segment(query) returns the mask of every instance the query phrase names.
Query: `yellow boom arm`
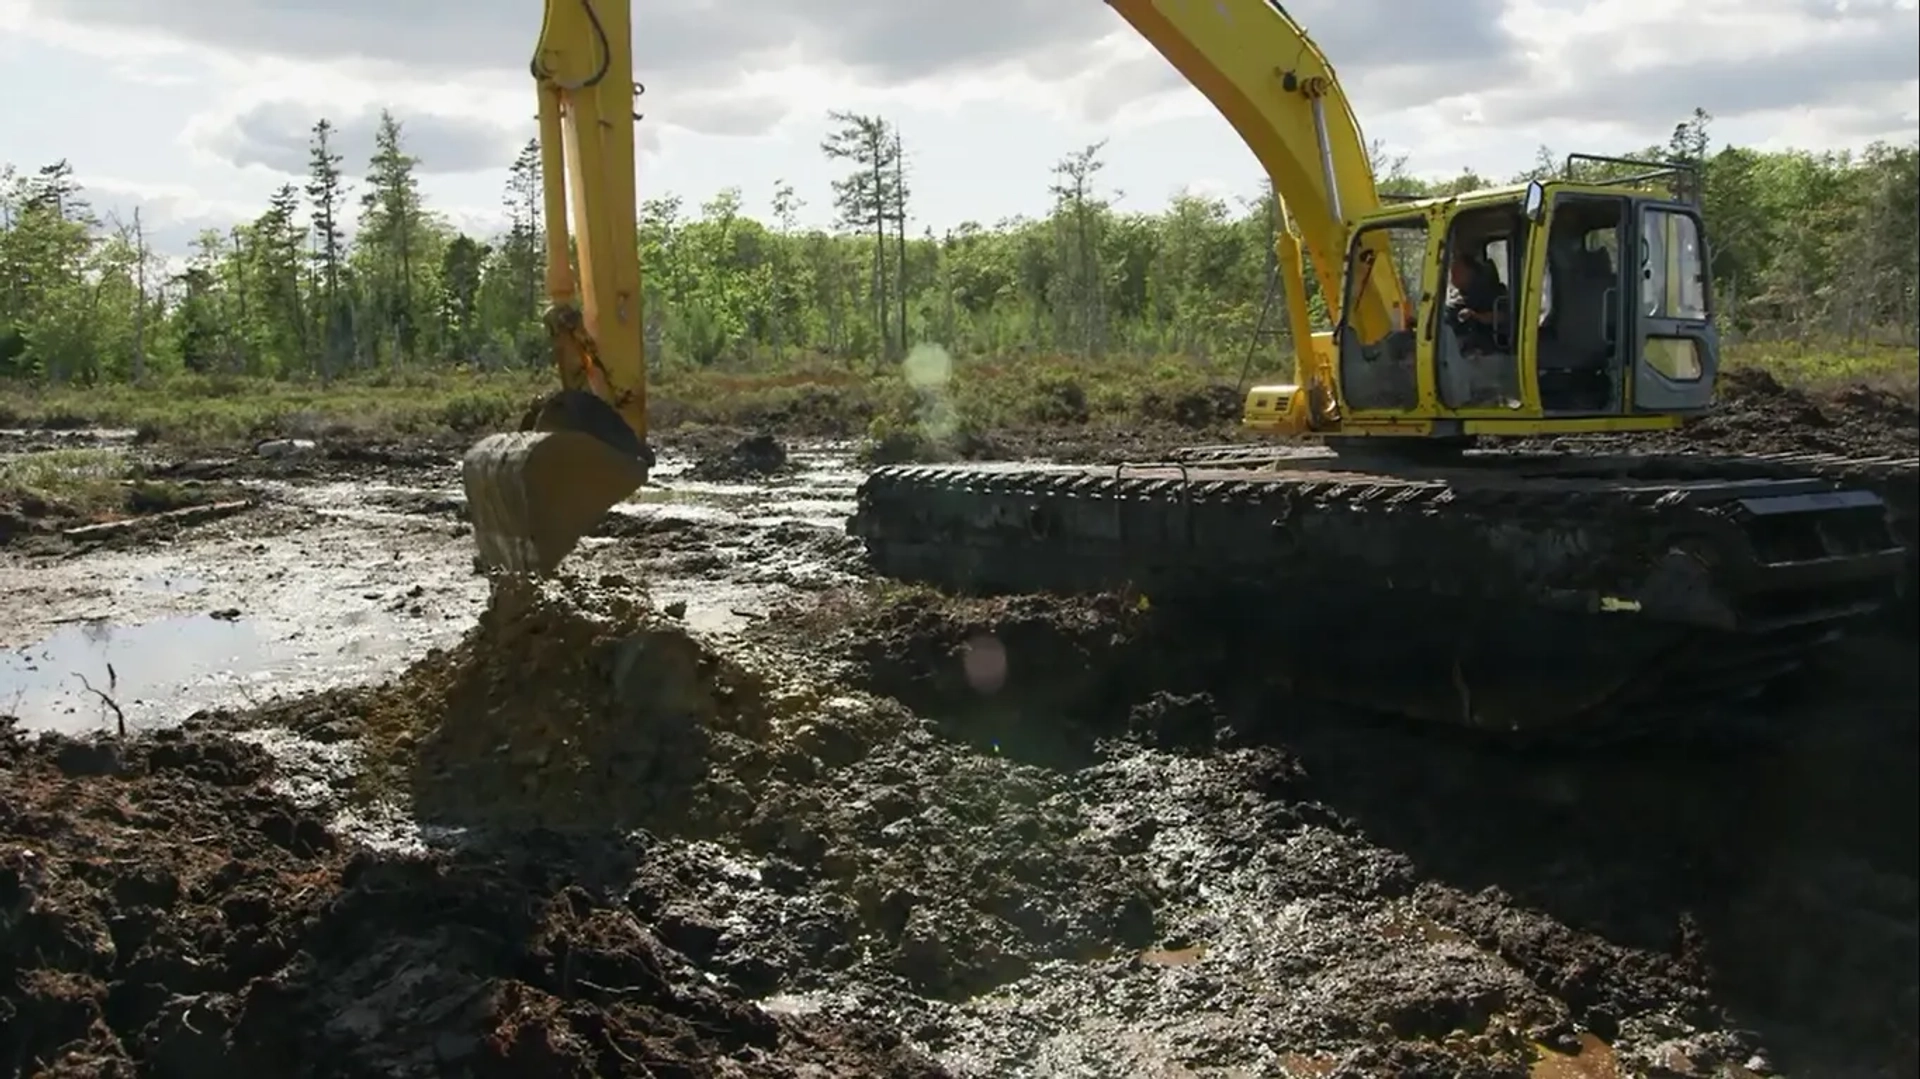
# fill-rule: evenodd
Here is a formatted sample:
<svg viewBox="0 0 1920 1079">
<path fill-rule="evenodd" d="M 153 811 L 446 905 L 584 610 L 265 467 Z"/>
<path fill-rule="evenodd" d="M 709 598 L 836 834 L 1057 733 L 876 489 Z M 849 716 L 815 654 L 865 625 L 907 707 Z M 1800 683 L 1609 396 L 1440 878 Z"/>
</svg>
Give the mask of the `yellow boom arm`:
<svg viewBox="0 0 1920 1079">
<path fill-rule="evenodd" d="M 472 447 L 462 461 L 462 477 L 482 569 L 492 572 L 549 574 L 608 510 L 646 482 L 655 458 L 647 444 L 643 297 L 638 252 L 631 27 L 631 0 L 548 0 L 531 68 L 538 92 L 546 238 L 545 279 L 550 305 L 545 317 L 561 389 L 528 412 L 519 432 L 489 436 Z M 570 240 L 578 252 L 577 280 L 569 255 Z"/>
<path fill-rule="evenodd" d="M 1381 206 L 1360 128 L 1328 60 L 1299 24 L 1275 0 L 1108 0 L 1108 4 L 1162 54 L 1231 124 L 1262 165 L 1293 222 L 1332 316 L 1338 314 L 1348 231 L 1354 219 Z M 1405 294 L 1383 242 L 1371 273 L 1360 287 L 1350 319 L 1368 340 L 1402 324 Z"/>
<path fill-rule="evenodd" d="M 615 409 L 640 439 L 646 435 L 646 391 L 641 272 L 638 253 L 630 0 L 549 0 L 531 68 L 538 87 L 546 243 L 546 288 L 551 305 L 546 318 L 562 387 L 572 390 L 591 390 Z M 569 235 L 577 244 L 579 267 L 577 287 L 569 257 Z"/>
</svg>

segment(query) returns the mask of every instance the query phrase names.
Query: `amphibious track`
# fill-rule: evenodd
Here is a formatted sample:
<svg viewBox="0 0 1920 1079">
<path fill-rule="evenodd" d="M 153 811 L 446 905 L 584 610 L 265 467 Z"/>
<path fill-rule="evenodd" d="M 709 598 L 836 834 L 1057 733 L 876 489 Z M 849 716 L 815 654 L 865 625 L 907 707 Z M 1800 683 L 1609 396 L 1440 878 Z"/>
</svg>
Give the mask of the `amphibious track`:
<svg viewBox="0 0 1920 1079">
<path fill-rule="evenodd" d="M 892 466 L 870 474 L 849 525 L 881 575 L 971 593 L 1076 592 L 1129 588 L 1202 619 L 1247 650 L 1246 664 L 1280 666 L 1301 691 L 1409 716 L 1499 730 L 1628 731 L 1703 720 L 1790 675 L 1853 622 L 1885 607 L 1901 590 L 1912 560 L 1915 461 L 1796 457 L 1726 459 L 1691 455 L 1471 452 L 1443 464 L 1382 466 L 1319 448 L 1197 447 L 1158 464 L 1091 467 L 1030 465 Z"/>
</svg>

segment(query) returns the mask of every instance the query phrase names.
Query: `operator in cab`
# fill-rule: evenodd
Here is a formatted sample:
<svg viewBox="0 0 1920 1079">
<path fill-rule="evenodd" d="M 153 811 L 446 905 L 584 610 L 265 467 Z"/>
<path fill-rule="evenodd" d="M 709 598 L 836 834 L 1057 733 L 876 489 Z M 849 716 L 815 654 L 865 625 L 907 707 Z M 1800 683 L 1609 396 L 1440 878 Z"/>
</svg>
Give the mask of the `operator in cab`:
<svg viewBox="0 0 1920 1079">
<path fill-rule="evenodd" d="M 1450 287 L 1446 307 L 1446 315 L 1455 332 L 1463 353 L 1495 352 L 1500 350 L 1496 333 L 1498 318 L 1496 307 L 1499 300 L 1506 295 L 1506 289 L 1491 264 L 1467 251 L 1455 250 L 1450 267 Z"/>
</svg>

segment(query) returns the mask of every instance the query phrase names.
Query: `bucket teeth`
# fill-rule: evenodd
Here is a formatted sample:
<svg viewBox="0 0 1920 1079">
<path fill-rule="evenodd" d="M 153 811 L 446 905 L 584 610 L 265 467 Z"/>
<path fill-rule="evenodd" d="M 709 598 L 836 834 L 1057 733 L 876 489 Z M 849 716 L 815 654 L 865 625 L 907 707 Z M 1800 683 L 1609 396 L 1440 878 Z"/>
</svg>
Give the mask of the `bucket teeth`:
<svg viewBox="0 0 1920 1079">
<path fill-rule="evenodd" d="M 462 480 L 482 570 L 537 576 L 549 576 L 604 514 L 648 480 L 648 463 L 587 433 L 560 430 L 507 433 L 488 436 L 469 449 L 462 462 Z"/>
</svg>

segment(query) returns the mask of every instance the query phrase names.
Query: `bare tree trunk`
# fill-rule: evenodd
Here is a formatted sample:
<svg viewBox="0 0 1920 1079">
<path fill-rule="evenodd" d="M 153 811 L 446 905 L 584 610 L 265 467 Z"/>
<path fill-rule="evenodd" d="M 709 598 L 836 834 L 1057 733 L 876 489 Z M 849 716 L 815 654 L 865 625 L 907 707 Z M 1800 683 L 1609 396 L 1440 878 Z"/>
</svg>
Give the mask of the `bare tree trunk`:
<svg viewBox="0 0 1920 1079">
<path fill-rule="evenodd" d="M 229 368 L 236 373 L 242 372 L 250 364 L 243 333 L 247 321 L 245 267 L 240 229 L 236 227 L 230 231 L 236 278 L 233 291 L 237 299 L 238 311 L 237 317 L 225 327 L 230 351 Z"/>
<path fill-rule="evenodd" d="M 146 378 L 146 358 L 144 349 L 146 312 L 148 304 L 147 295 L 146 265 L 148 256 L 145 240 L 140 207 L 136 206 L 133 212 L 133 229 L 136 259 L 135 276 L 136 291 L 133 324 L 133 337 L 132 376 L 136 385 L 144 383 Z"/>
<path fill-rule="evenodd" d="M 883 361 L 891 356 L 891 339 L 889 322 L 888 277 L 886 269 L 886 216 L 884 178 L 881 153 L 876 146 L 873 156 L 873 217 L 876 240 L 874 252 L 874 300 L 876 315 L 876 324 L 880 340 L 880 357 Z"/>
<path fill-rule="evenodd" d="M 898 356 L 904 358 L 908 347 L 908 312 L 906 242 L 906 203 L 904 182 L 903 149 L 897 130 L 894 137 L 895 193 L 897 201 L 896 232 L 896 271 L 898 346 Z"/>
</svg>

